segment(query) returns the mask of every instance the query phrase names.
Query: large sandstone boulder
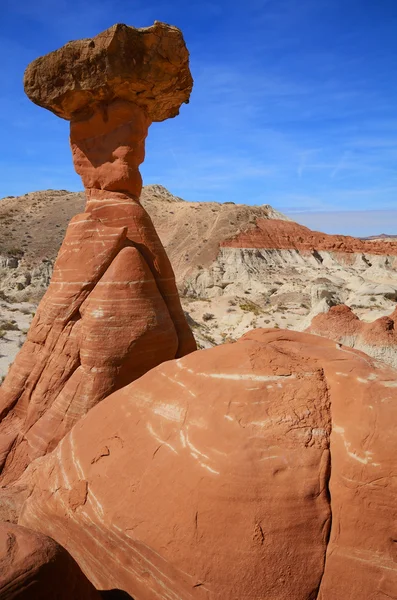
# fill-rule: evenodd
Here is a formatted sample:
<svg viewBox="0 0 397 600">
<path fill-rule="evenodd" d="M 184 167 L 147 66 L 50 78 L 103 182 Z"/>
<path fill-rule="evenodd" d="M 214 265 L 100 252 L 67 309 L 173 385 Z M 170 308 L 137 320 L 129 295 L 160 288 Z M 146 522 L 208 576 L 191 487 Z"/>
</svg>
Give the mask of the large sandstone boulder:
<svg viewBox="0 0 397 600">
<path fill-rule="evenodd" d="M 139 201 L 142 185 L 139 167 L 144 158 L 145 139 L 151 121 L 175 116 L 181 103 L 188 100 L 192 85 L 188 64 L 188 53 L 180 30 L 157 22 L 153 27 L 145 29 L 116 25 L 93 39 L 74 42 L 33 62 L 28 68 L 25 77 L 25 90 L 32 100 L 71 121 L 71 145 L 75 169 L 82 177 L 87 199 L 85 212 L 72 218 L 54 268 L 52 280 L 34 318 L 25 344 L 16 359 L 0 391 L 0 479 L 4 485 L 16 479 L 31 461 L 56 447 L 64 435 L 89 409 L 115 390 L 129 383 L 163 361 L 182 356 L 196 349 L 195 342 L 182 310 L 171 265 L 150 218 Z"/>
<path fill-rule="evenodd" d="M 68 549 L 97 589 L 120 588 L 142 600 L 198 598 L 216 600 L 264 599 L 269 600 L 354 600 L 394 598 L 397 591 L 396 540 L 397 448 L 397 371 L 376 366 L 368 356 L 317 336 L 281 330 L 255 330 L 234 343 L 199 352 L 163 364 L 98 404 L 66 435 L 55 451 L 33 463 L 19 483 L 30 489 L 19 522 L 53 537 Z"/>
<path fill-rule="evenodd" d="M 0 522 L 0 600 L 100 600 L 100 595 L 84 575 L 67 551 L 53 540 L 42 534 L 13 524 Z"/>
</svg>

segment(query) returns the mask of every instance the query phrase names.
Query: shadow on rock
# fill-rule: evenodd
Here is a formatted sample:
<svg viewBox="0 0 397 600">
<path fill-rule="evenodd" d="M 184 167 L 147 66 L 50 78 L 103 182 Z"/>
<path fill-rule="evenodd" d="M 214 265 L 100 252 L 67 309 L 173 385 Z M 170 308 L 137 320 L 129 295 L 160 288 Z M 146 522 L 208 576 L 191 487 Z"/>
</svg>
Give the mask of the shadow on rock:
<svg viewBox="0 0 397 600">
<path fill-rule="evenodd" d="M 99 591 L 100 595 L 103 600 L 134 600 L 134 598 L 126 592 L 122 590 L 118 589 L 111 589 L 113 590 L 109 590 Z"/>
</svg>

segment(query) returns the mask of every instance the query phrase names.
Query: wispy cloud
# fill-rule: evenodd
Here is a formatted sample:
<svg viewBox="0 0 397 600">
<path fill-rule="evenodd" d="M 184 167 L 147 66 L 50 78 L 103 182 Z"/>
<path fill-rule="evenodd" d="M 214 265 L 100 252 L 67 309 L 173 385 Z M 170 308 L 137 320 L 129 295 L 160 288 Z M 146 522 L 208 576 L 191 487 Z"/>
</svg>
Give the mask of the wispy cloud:
<svg viewBox="0 0 397 600">
<path fill-rule="evenodd" d="M 181 26 L 191 53 L 191 64 L 195 85 L 189 106 L 183 106 L 179 118 L 153 125 L 148 138 L 146 158 L 142 170 L 145 181 L 163 183 L 180 196 L 193 200 L 215 199 L 274 204 L 278 208 L 314 212 L 346 208 L 391 207 L 396 200 L 397 162 L 396 68 L 392 60 L 395 36 L 380 7 L 374 2 L 363 12 L 357 3 L 346 3 L 341 0 L 251 0 L 247 11 L 241 11 L 241 4 L 219 0 L 193 1 L 169 0 L 152 2 L 115 0 L 60 0 L 57 4 L 49 0 L 21 1 L 3 0 L 4 18 L 0 32 L 0 50 L 5 62 L 5 74 L 0 92 L 0 121 L 5 150 L 0 157 L 0 196 L 37 189 L 52 177 L 51 186 L 78 188 L 80 183 L 72 168 L 67 139 L 68 124 L 33 105 L 23 96 L 22 73 L 28 61 L 70 40 L 93 35 L 117 21 L 143 27 L 158 19 Z"/>
<path fill-rule="evenodd" d="M 325 233 L 361 236 L 377 235 L 383 233 L 391 235 L 397 235 L 397 210 L 389 210 L 345 211 L 312 212 L 288 213 L 292 218 L 302 224 L 312 229 L 325 232 Z"/>
</svg>

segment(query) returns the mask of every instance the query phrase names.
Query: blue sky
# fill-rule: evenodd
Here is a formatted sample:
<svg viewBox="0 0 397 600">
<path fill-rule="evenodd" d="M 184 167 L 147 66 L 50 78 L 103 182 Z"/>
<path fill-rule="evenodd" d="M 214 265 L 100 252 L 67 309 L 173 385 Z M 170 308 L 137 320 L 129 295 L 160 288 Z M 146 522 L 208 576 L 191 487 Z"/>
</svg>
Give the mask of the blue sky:
<svg viewBox="0 0 397 600">
<path fill-rule="evenodd" d="M 152 125 L 149 133 L 145 164 L 141 167 L 145 183 L 161 183 L 177 196 L 196 201 L 216 200 L 271 205 L 322 231 L 364 235 L 383 231 L 397 234 L 397 2 L 393 0 L 274 0 L 219 1 L 177 0 L 151 2 L 147 0 L 1 0 L 0 49 L 3 62 L 0 108 L 2 150 L 0 154 L 0 197 L 46 188 L 78 190 L 82 187 L 73 169 L 68 144 L 68 123 L 32 104 L 24 95 L 22 84 L 23 71 L 31 60 L 74 39 L 93 36 L 116 22 L 145 27 L 158 19 L 181 27 L 191 54 L 191 68 L 195 83 L 190 104 L 182 107 L 180 117 Z M 359 211 L 348 218 L 343 212 Z"/>
</svg>

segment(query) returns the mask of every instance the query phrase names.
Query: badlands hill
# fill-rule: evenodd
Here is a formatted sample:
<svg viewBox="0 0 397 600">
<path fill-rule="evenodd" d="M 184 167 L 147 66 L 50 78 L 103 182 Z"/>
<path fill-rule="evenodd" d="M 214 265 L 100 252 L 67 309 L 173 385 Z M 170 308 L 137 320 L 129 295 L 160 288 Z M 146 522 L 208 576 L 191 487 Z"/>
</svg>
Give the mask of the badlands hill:
<svg viewBox="0 0 397 600">
<path fill-rule="evenodd" d="M 272 326 L 302 330 L 307 328 L 315 315 L 328 310 L 330 306 L 343 303 L 351 307 L 362 320 L 370 321 L 389 315 L 394 309 L 397 296 L 397 241 L 361 240 L 352 237 L 328 235 L 313 231 L 292 221 L 268 205 L 254 206 L 241 204 L 209 202 L 188 202 L 173 195 L 161 185 L 148 185 L 143 188 L 141 199 L 143 205 L 150 215 L 172 263 L 185 310 L 188 314 L 199 344 L 204 347 L 234 339 L 254 327 Z M 9 197 L 0 201 L 0 258 L 1 272 L 0 289 L 5 297 L 14 301 L 36 304 L 48 286 L 54 261 L 70 220 L 76 213 L 83 212 L 85 199 L 83 192 L 74 193 L 63 190 L 48 190 L 30 193 L 20 197 Z M 11 332 L 8 336 L 17 340 L 19 334 Z M 21 327 L 26 328 L 25 315 Z"/>
</svg>

